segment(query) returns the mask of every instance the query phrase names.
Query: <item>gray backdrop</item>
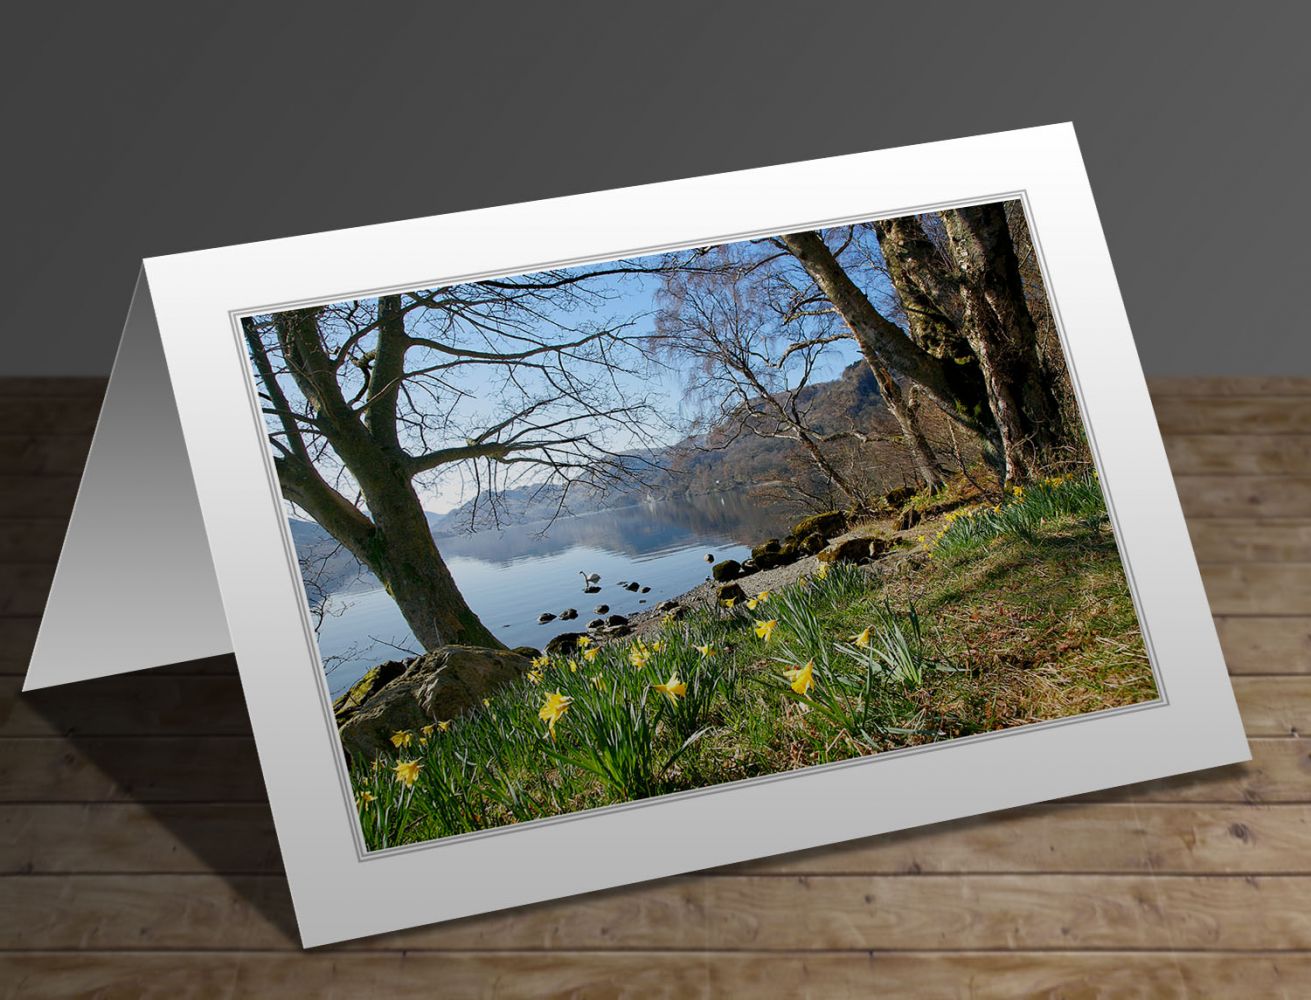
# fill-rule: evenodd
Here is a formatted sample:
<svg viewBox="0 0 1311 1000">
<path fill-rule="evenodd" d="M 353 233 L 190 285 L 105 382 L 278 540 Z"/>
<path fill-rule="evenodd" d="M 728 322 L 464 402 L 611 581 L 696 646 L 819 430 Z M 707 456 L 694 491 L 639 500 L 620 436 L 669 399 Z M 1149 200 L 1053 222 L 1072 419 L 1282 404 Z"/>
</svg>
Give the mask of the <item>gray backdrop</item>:
<svg viewBox="0 0 1311 1000">
<path fill-rule="evenodd" d="M 1308 272 L 1306 31 L 1289 4 L 1230 4 L 1211 16 L 1183 4 L 937 4 L 665 3 L 423 6 L 331 3 L 46 4 L 39 10 L 7 10 L 0 91 L 4 112 L 4 338 L 0 374 L 94 374 L 108 372 L 140 257 L 1066 120 L 1075 122 L 1146 370 L 1166 374 L 1311 374 L 1311 348 L 1303 312 Z"/>
</svg>

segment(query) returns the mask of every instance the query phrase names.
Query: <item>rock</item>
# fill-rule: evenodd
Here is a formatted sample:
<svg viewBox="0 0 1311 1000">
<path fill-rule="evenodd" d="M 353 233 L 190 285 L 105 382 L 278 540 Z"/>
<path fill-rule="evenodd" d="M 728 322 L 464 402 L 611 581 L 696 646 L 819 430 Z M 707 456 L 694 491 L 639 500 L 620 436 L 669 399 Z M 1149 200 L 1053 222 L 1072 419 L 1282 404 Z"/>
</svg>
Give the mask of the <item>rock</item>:
<svg viewBox="0 0 1311 1000">
<path fill-rule="evenodd" d="M 751 561 L 758 569 L 767 570 L 794 562 L 799 557 L 794 543 L 786 548 L 777 538 L 773 538 L 752 549 Z"/>
<path fill-rule="evenodd" d="M 746 599 L 746 595 L 741 586 L 736 583 L 730 583 L 722 586 L 718 589 L 716 596 L 717 602 L 721 604 L 726 600 L 743 601 Z"/>
<path fill-rule="evenodd" d="M 661 612 L 668 612 L 680 606 L 680 603 L 676 600 L 670 599 L 661 602 L 655 606 L 655 610 Z"/>
<path fill-rule="evenodd" d="M 423 725 L 451 719 L 481 706 L 482 700 L 498 689 L 518 679 L 532 667 L 529 659 L 513 651 L 467 646 L 445 646 L 416 658 L 404 671 L 360 706 L 340 728 L 341 741 L 347 752 L 367 760 L 389 747 L 391 734 L 398 731 L 416 731 Z"/>
<path fill-rule="evenodd" d="M 888 491 L 884 496 L 884 500 L 891 508 L 900 508 L 916 495 L 916 488 L 909 486 L 905 486 Z"/>
<path fill-rule="evenodd" d="M 640 589 L 640 585 L 636 582 L 629 582 L 625 587 L 625 589 L 631 592 L 638 592 Z"/>
<path fill-rule="evenodd" d="M 602 615 L 607 614 L 610 609 L 608 604 L 600 604 L 593 609 L 595 614 Z"/>
<path fill-rule="evenodd" d="M 333 703 L 334 716 L 339 726 L 352 716 L 366 701 L 394 679 L 402 675 L 410 661 L 388 661 L 371 668 Z"/>
<path fill-rule="evenodd" d="M 712 553 L 707 553 L 704 557 L 705 562 L 710 563 L 714 563 L 716 557 Z"/>
<path fill-rule="evenodd" d="M 651 590 L 651 586 L 642 586 L 640 592 L 647 595 Z"/>
<path fill-rule="evenodd" d="M 613 614 L 606 619 L 606 625 L 610 627 L 621 627 L 629 624 L 629 619 L 623 615 Z"/>
<path fill-rule="evenodd" d="M 742 567 L 738 560 L 728 559 L 718 563 L 713 567 L 712 576 L 715 581 L 721 583 L 727 582 L 735 579 L 741 575 Z"/>
<path fill-rule="evenodd" d="M 789 532 L 791 538 L 799 540 L 817 532 L 822 536 L 825 543 L 845 530 L 848 523 L 847 516 L 844 512 L 837 510 L 832 510 L 809 516 L 796 523 Z"/>
<path fill-rule="evenodd" d="M 583 588 L 583 594 L 593 595 L 601 592 L 602 587 L 595 585 L 588 585 Z"/>
<path fill-rule="evenodd" d="M 556 615 L 548 612 L 544 612 L 538 615 L 538 624 L 546 624 L 556 619 Z"/>
<path fill-rule="evenodd" d="M 797 547 L 800 552 L 805 555 L 815 555 L 824 548 L 827 543 L 826 537 L 820 531 L 815 531 L 805 536 L 797 542 Z"/>
<path fill-rule="evenodd" d="M 837 542 L 817 554 L 818 561 L 826 563 L 860 563 L 881 557 L 887 551 L 889 544 L 886 539 L 875 537 L 856 537 Z"/>
<path fill-rule="evenodd" d="M 570 621 L 578 618 L 578 611 L 573 608 L 568 608 L 561 612 L 559 616 L 559 620 L 564 621 Z"/>
<path fill-rule="evenodd" d="M 913 508 L 906 508 L 901 514 L 897 522 L 897 530 L 902 531 L 908 530 L 918 524 L 921 519 L 921 513 Z"/>
<path fill-rule="evenodd" d="M 529 646 L 521 646 L 513 648 L 512 652 L 530 659 L 535 659 L 541 656 L 541 650 L 537 648 Z"/>
<path fill-rule="evenodd" d="M 666 611 L 664 617 L 671 621 L 678 621 L 684 618 L 688 614 L 688 609 L 684 606 L 680 604 L 676 604 Z"/>
<path fill-rule="evenodd" d="M 625 636 L 632 633 L 632 628 L 627 625 L 619 625 L 615 626 L 608 626 L 599 632 L 607 638 L 615 638 Z"/>
<path fill-rule="evenodd" d="M 604 618 L 597 617 L 591 620 L 587 623 L 587 628 L 590 630 L 597 630 L 605 627 L 606 623 Z"/>
<path fill-rule="evenodd" d="M 546 654 L 551 655 L 570 653 L 576 650 L 578 639 L 583 637 L 586 633 L 568 632 L 553 637 L 547 644 L 545 648 Z"/>
</svg>

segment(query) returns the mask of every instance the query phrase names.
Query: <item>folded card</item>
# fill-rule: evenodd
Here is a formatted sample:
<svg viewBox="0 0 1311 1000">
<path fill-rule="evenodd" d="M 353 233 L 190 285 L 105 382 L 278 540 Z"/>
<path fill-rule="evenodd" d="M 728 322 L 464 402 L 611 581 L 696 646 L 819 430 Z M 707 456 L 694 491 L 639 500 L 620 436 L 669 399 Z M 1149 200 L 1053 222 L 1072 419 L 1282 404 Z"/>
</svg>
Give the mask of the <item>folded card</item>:
<svg viewBox="0 0 1311 1000">
<path fill-rule="evenodd" d="M 307 946 L 789 851 L 1247 759 L 1246 743 L 1072 128 L 1055 126 L 145 260 L 26 684 L 28 689 L 235 650 L 303 940 Z"/>
</svg>

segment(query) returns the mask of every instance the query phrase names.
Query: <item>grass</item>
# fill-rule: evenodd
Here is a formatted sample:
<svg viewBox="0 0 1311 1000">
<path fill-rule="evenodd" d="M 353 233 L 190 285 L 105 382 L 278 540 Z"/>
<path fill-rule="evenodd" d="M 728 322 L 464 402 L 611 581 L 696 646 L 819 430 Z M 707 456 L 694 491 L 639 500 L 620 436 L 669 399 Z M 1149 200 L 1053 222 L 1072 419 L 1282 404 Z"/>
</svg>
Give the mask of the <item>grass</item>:
<svg viewBox="0 0 1311 1000">
<path fill-rule="evenodd" d="M 371 850 L 463 833 L 1149 700 L 1156 690 L 1096 478 L 1064 477 L 1009 493 L 1002 504 L 962 508 L 920 526 L 919 544 L 871 567 L 839 566 L 754 601 L 756 607 L 707 608 L 640 638 L 537 661 L 528 677 L 498 692 L 479 712 L 395 737 L 396 748 L 370 762 L 353 761 L 352 773 L 365 839 Z"/>
</svg>

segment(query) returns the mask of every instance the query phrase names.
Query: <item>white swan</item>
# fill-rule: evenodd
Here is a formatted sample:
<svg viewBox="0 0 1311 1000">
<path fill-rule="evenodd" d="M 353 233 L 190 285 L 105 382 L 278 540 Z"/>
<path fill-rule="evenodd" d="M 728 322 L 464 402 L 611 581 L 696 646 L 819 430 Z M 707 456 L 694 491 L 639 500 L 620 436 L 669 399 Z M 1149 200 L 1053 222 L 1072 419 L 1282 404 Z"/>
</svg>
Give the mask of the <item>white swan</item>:
<svg viewBox="0 0 1311 1000">
<path fill-rule="evenodd" d="M 599 574 L 595 573 L 588 573 L 584 571 L 578 571 L 580 575 L 583 575 L 585 580 L 585 586 L 591 586 L 600 582 L 601 578 Z"/>
</svg>

